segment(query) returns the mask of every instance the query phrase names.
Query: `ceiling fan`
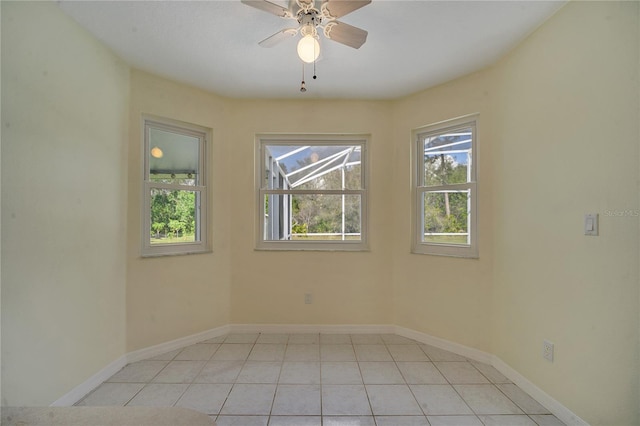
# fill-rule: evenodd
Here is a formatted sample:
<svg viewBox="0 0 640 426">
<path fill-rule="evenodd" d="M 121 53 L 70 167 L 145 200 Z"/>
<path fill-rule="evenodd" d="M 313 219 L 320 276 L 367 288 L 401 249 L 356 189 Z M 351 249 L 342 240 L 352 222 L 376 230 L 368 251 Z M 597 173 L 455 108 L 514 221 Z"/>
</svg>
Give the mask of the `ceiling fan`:
<svg viewBox="0 0 640 426">
<path fill-rule="evenodd" d="M 284 18 L 297 20 L 298 27 L 286 28 L 259 42 L 259 46 L 272 47 L 284 40 L 300 33 L 303 36 L 298 45 L 298 54 L 303 61 L 309 63 L 314 62 L 319 55 L 318 30 L 320 28 L 326 38 L 351 47 L 357 49 L 365 43 L 368 33 L 364 30 L 336 20 L 346 15 L 369 4 L 372 0 L 318 0 L 319 8 L 316 8 L 316 0 L 290 0 L 288 9 L 266 0 L 240 0 L 245 4 L 264 11 Z"/>
</svg>

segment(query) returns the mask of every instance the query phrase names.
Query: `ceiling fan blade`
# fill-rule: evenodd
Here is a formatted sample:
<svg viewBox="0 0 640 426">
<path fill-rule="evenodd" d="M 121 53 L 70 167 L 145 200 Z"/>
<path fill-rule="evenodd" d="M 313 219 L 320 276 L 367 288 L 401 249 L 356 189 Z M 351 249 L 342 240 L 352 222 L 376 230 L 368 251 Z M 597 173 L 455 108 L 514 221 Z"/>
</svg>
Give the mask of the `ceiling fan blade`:
<svg viewBox="0 0 640 426">
<path fill-rule="evenodd" d="M 336 19 L 348 14 L 371 3 L 371 0 L 327 0 L 322 4 L 321 8 L 323 13 L 327 16 L 331 18 Z"/>
<path fill-rule="evenodd" d="M 293 0 L 293 4 L 294 2 L 300 9 L 307 10 L 314 7 L 314 0 Z"/>
<path fill-rule="evenodd" d="M 298 28 L 290 28 L 288 29 L 284 29 L 263 40 L 259 44 L 260 46 L 268 48 L 273 47 L 284 40 L 290 38 L 298 33 Z"/>
<path fill-rule="evenodd" d="M 293 17 L 291 11 L 277 4 L 270 2 L 266 0 L 241 0 L 242 3 L 250 6 L 278 16 L 288 18 Z"/>
<path fill-rule="evenodd" d="M 326 25 L 324 31 L 325 36 L 330 39 L 339 43 L 358 49 L 364 44 L 367 38 L 368 32 L 362 29 L 337 21 L 333 21 Z"/>
</svg>

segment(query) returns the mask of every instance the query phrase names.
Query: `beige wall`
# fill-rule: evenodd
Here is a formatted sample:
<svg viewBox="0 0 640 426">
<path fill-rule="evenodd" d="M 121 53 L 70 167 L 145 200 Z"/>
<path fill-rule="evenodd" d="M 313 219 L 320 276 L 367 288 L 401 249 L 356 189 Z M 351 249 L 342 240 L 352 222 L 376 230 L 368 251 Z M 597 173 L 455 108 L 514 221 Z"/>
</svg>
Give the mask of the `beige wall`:
<svg viewBox="0 0 640 426">
<path fill-rule="evenodd" d="M 229 187 L 231 168 L 226 122 L 226 102 L 221 98 L 211 94 L 138 71 L 131 71 L 131 97 L 129 143 L 128 217 L 127 253 L 127 350 L 131 351 L 176 339 L 230 323 L 230 286 L 229 217 L 231 201 Z M 213 252 L 195 255 L 140 258 L 141 237 L 142 169 L 142 114 L 150 114 L 199 125 L 213 130 L 208 152 L 210 166 L 207 177 L 210 183 L 209 210 L 211 217 L 213 240 Z"/>
<path fill-rule="evenodd" d="M 637 214 L 639 210 L 639 135 L 638 2 L 571 2 L 495 68 L 496 94 L 495 104 L 493 204 L 494 223 L 492 352 L 591 424 L 640 424 L 638 387 L 639 231 Z M 600 237 L 583 236 L 583 214 L 600 213 Z M 556 359 L 551 364 L 540 357 L 543 338 L 555 343 Z M 606 212 L 618 212 L 631 211 L 631 215 L 612 216 Z"/>
<path fill-rule="evenodd" d="M 640 424 L 638 383 L 639 327 L 638 214 L 640 203 L 638 187 L 639 165 L 639 14 L 637 2 L 572 2 L 499 63 L 484 71 L 397 101 L 394 108 L 394 205 L 410 205 L 410 129 L 452 117 L 479 112 L 480 258 L 476 260 L 410 255 L 409 211 L 397 210 L 393 228 L 406 230 L 395 235 L 392 267 L 395 304 L 395 324 L 491 352 L 591 424 Z M 600 212 L 600 237 L 583 236 L 583 214 Z M 552 364 L 541 358 L 543 338 L 555 343 L 556 359 Z"/>
<path fill-rule="evenodd" d="M 3 2 L 1 6 L 2 14 L 2 351 L 2 405 L 48 405 L 125 353 L 125 249 L 126 159 L 125 144 L 127 132 L 129 80 L 128 67 L 61 12 L 53 2 Z"/>
<path fill-rule="evenodd" d="M 406 206 L 393 209 L 392 227 L 395 231 L 393 235 L 393 288 L 395 312 L 394 324 L 490 352 L 490 324 L 492 245 L 492 208 L 491 204 L 493 159 L 492 152 L 492 112 L 491 107 L 493 92 L 491 73 L 481 72 L 398 101 L 394 105 L 394 125 L 393 188 L 389 195 L 394 206 Z M 412 234 L 410 217 L 411 193 L 411 130 L 422 126 L 474 113 L 480 113 L 477 124 L 478 142 L 478 177 L 479 259 L 470 259 L 410 254 Z"/>
<path fill-rule="evenodd" d="M 229 135 L 231 174 L 227 180 L 232 190 L 232 310 L 232 323 L 291 324 L 389 324 L 392 319 L 390 276 L 390 230 L 387 224 L 394 207 L 388 198 L 392 169 L 389 160 L 392 154 L 390 127 L 391 121 L 390 104 L 385 102 L 346 101 L 234 101 L 229 126 L 231 130 Z M 255 220 L 254 161 L 255 133 L 293 133 L 346 133 L 369 134 L 371 138 L 368 148 L 369 164 L 374 172 L 370 174 L 369 197 L 370 225 L 370 252 L 275 252 L 254 251 Z M 304 293 L 313 293 L 313 304 L 304 305 Z"/>
<path fill-rule="evenodd" d="M 392 154 L 390 141 L 391 103 L 338 101 L 310 102 L 270 101 L 246 101 L 225 99 L 139 71 L 133 71 L 131 79 L 131 99 L 129 167 L 127 305 L 127 350 L 139 349 L 230 323 L 303 324 L 390 324 L 392 319 L 389 228 L 385 226 L 393 207 L 387 198 L 392 170 L 388 159 Z M 371 166 L 375 171 L 370 180 L 370 251 L 355 253 L 327 252 L 267 252 L 254 250 L 255 221 L 254 162 L 254 134 L 265 132 L 300 133 L 322 133 L 328 129 L 333 133 L 371 134 L 369 154 Z M 213 195 L 212 200 L 214 253 L 197 255 L 151 258 L 140 258 L 141 143 L 140 116 L 144 113 L 157 115 L 213 128 L 212 183 Z M 313 293 L 313 304 L 304 305 L 304 293 Z"/>
</svg>

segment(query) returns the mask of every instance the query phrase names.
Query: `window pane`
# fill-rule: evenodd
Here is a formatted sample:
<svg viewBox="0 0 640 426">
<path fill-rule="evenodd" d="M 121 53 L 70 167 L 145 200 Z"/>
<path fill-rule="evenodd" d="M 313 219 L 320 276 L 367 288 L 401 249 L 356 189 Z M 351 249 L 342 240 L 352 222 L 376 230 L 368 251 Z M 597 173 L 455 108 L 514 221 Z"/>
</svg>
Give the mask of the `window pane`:
<svg viewBox="0 0 640 426">
<path fill-rule="evenodd" d="M 446 190 L 448 191 L 428 192 L 423 193 L 423 212 L 424 216 L 422 242 L 429 243 L 457 244 L 470 245 L 468 221 L 470 208 L 469 204 L 470 198 L 470 194 L 469 190 L 464 190 L 458 191 Z"/>
<path fill-rule="evenodd" d="M 357 189 L 362 189 L 360 169 L 361 161 L 361 145 L 265 145 L 265 162 L 266 170 L 264 188 L 271 189 L 322 189 L 326 190 Z"/>
<path fill-rule="evenodd" d="M 290 195 L 271 194 L 265 195 L 264 210 L 264 240 L 288 240 L 290 233 L 290 224 L 289 205 Z"/>
<path fill-rule="evenodd" d="M 424 159 L 424 186 L 435 186 L 449 184 L 466 183 L 472 181 L 470 173 L 472 141 L 472 128 L 467 128 L 429 136 L 421 136 L 423 141 Z"/>
<path fill-rule="evenodd" d="M 286 175 L 286 173 L 281 167 L 275 159 L 271 158 L 267 158 L 267 163 L 266 167 L 265 180 L 262 186 L 267 189 L 290 189 L 290 184 Z"/>
<path fill-rule="evenodd" d="M 172 183 L 194 186 L 199 184 L 199 163 L 200 139 L 189 135 L 179 134 L 151 127 L 149 129 L 149 180 L 153 182 Z"/>
<path fill-rule="evenodd" d="M 172 244 L 199 241 L 197 207 L 199 196 L 199 191 L 174 190 L 152 188 L 150 193 L 151 199 L 151 217 L 149 234 L 151 244 Z"/>
<path fill-rule="evenodd" d="M 293 194 L 280 195 L 270 194 L 265 197 L 265 240 L 271 241 L 282 240 L 311 241 L 339 241 L 343 240 L 356 241 L 361 241 L 361 195 Z"/>
</svg>

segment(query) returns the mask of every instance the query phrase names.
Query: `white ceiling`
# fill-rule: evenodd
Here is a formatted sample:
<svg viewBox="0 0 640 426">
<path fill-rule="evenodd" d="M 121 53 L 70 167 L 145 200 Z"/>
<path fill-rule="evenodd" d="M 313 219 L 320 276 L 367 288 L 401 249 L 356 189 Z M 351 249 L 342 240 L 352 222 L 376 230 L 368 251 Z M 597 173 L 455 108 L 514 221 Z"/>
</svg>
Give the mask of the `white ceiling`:
<svg viewBox="0 0 640 426">
<path fill-rule="evenodd" d="M 305 66 L 307 93 L 301 93 L 302 65 L 296 54 L 297 37 L 288 39 L 273 48 L 258 47 L 258 42 L 284 28 L 294 27 L 297 23 L 242 4 L 239 0 L 193 1 L 81 1 L 59 0 L 58 4 L 63 11 L 72 17 L 133 67 L 201 88 L 225 96 L 241 98 L 300 98 L 393 99 L 419 91 L 481 69 L 497 61 L 564 5 L 566 1 L 456 1 L 378 0 L 341 18 L 342 22 L 368 30 L 367 42 L 358 51 L 320 36 L 321 58 L 317 63 L 317 80 L 312 79 L 313 65 Z M 286 7 L 286 0 L 271 0 Z"/>
</svg>

